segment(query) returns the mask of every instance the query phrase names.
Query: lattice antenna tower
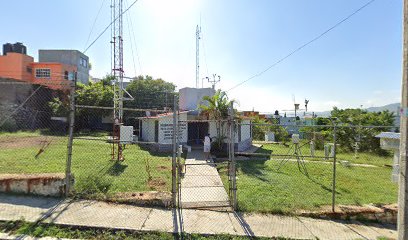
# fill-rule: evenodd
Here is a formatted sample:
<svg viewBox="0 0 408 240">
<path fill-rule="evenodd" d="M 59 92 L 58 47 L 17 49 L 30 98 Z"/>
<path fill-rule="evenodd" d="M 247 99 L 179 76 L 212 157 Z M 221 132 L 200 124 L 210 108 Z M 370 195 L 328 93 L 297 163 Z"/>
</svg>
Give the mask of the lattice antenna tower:
<svg viewBox="0 0 408 240">
<path fill-rule="evenodd" d="M 199 88 L 199 56 L 199 42 L 201 38 L 201 26 L 197 25 L 196 30 L 196 88 Z"/>
<path fill-rule="evenodd" d="M 114 118 L 113 133 L 113 138 L 112 159 L 117 160 L 123 160 L 122 147 L 120 141 L 120 127 L 123 122 L 123 80 L 124 76 L 123 61 L 123 0 L 111 0 L 111 8 L 112 20 L 114 20 L 111 30 L 112 32 L 112 39 L 111 44 L 113 45 L 112 50 L 111 56 L 112 66 L 112 74 L 114 78 L 113 82 L 114 94 L 114 109 L 113 114 Z"/>
</svg>

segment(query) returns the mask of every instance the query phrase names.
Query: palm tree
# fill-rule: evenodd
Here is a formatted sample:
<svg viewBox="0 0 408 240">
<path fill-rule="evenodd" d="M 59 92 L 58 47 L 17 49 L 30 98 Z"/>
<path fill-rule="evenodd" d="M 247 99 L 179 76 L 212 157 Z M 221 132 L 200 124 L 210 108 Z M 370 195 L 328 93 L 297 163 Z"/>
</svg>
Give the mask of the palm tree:
<svg viewBox="0 0 408 240">
<path fill-rule="evenodd" d="M 228 110 L 231 105 L 236 100 L 229 100 L 229 99 L 225 91 L 217 90 L 213 96 L 204 96 L 202 100 L 208 104 L 203 104 L 199 105 L 199 109 L 201 110 L 201 114 L 206 115 L 212 120 L 216 121 L 216 127 L 217 133 L 216 142 L 220 150 L 222 147 L 222 145 L 225 138 L 224 126 L 226 121 L 228 117 Z"/>
</svg>

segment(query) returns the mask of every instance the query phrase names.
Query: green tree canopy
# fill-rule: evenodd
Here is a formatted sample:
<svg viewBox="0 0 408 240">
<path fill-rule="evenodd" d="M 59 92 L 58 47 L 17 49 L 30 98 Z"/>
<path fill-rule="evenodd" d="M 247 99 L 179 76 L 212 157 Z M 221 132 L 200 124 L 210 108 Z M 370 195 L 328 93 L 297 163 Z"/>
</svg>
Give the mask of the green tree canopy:
<svg viewBox="0 0 408 240">
<path fill-rule="evenodd" d="M 173 103 L 175 94 L 175 89 L 176 87 L 173 83 L 167 82 L 160 78 L 154 79 L 150 76 L 139 76 L 130 82 L 126 89 L 134 98 L 134 100 L 124 102 L 124 106 L 132 108 L 149 109 L 155 108 L 160 109 L 167 107 L 173 108 Z"/>
<path fill-rule="evenodd" d="M 338 143 L 340 144 L 340 148 L 345 149 L 350 151 L 354 149 L 356 142 L 360 151 L 376 152 L 383 155 L 385 153 L 380 147 L 379 139 L 374 137 L 379 133 L 385 131 L 391 131 L 396 129 L 388 127 L 394 125 L 395 117 L 394 113 L 387 110 L 380 112 L 371 112 L 361 109 L 339 109 L 334 107 L 331 113 L 332 118 L 336 118 L 336 120 L 340 125 L 337 132 Z M 351 126 L 349 127 L 341 127 L 341 125 Z"/>
</svg>

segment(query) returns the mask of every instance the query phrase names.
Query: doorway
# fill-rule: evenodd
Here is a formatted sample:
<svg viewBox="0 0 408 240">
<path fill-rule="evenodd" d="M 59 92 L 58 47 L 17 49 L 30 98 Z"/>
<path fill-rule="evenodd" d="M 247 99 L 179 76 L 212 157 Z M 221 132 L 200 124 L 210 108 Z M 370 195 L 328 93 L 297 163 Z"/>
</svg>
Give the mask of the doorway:
<svg viewBox="0 0 408 240">
<path fill-rule="evenodd" d="M 207 122 L 189 122 L 188 125 L 188 144 L 192 146 L 195 145 L 199 145 L 203 144 L 204 137 L 209 133 L 209 123 Z"/>
</svg>

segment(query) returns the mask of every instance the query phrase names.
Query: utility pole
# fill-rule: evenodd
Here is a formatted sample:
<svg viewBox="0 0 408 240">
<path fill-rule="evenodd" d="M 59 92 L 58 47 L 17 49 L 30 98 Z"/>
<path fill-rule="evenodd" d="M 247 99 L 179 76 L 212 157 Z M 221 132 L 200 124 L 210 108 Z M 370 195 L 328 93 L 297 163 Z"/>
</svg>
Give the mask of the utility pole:
<svg viewBox="0 0 408 240">
<path fill-rule="evenodd" d="M 404 4 L 403 9 L 404 9 L 403 20 L 403 63 L 402 92 L 401 113 L 400 133 L 401 131 L 400 140 L 400 161 L 399 165 L 400 169 L 399 178 L 398 210 L 398 221 L 397 225 L 398 233 L 398 240 L 408 240 L 408 198 L 407 191 L 408 179 L 406 175 L 408 171 L 407 158 L 408 130 L 408 123 L 407 119 L 408 115 L 408 0 L 404 0 Z"/>
</svg>

